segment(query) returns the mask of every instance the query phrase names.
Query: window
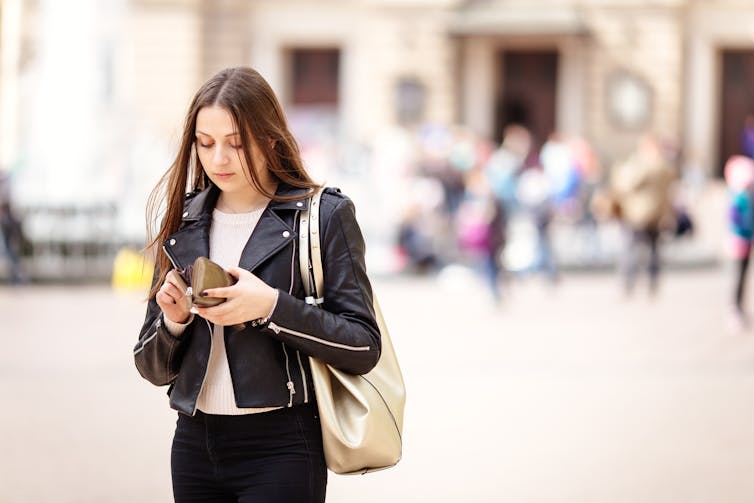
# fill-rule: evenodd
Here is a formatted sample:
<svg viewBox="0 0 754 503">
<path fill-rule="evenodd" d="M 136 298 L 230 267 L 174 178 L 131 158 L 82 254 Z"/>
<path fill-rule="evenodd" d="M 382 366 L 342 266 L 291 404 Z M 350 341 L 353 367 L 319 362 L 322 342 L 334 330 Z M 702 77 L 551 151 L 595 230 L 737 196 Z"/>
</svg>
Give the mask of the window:
<svg viewBox="0 0 754 503">
<path fill-rule="evenodd" d="M 291 100 L 293 105 L 337 105 L 339 96 L 338 87 L 339 63 L 339 49 L 295 49 L 291 51 L 292 67 L 292 85 Z"/>
</svg>

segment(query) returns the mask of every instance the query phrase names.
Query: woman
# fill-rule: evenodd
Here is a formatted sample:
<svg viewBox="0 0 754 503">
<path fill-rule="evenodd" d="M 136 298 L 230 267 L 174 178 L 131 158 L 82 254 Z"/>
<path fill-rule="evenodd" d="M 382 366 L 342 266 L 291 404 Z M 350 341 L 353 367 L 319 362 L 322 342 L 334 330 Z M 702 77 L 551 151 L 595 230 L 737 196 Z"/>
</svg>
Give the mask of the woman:
<svg viewBox="0 0 754 503">
<path fill-rule="evenodd" d="M 326 474 L 316 403 L 307 356 L 312 356 L 353 374 L 365 374 L 378 362 L 381 338 L 373 310 L 371 287 L 365 271 L 364 244 L 351 201 L 335 189 L 326 189 L 322 197 L 320 223 L 325 280 L 322 310 L 306 303 L 298 266 L 297 225 L 299 212 L 309 207 L 308 197 L 317 186 L 304 170 L 296 142 L 288 130 L 281 106 L 267 82 L 251 68 L 232 68 L 221 71 L 200 88 L 190 105 L 177 158 L 149 198 L 148 223 L 153 223 L 163 193 L 167 194 L 167 208 L 160 228 L 148 246 L 166 251 L 159 255 L 146 316 L 134 354 L 139 373 L 155 385 L 169 385 L 170 405 L 179 412 L 171 456 L 174 499 L 180 501 L 324 502 Z M 200 294 L 228 299 L 216 307 L 188 309 L 183 293 L 167 272 L 190 265 L 198 256 L 206 256 L 224 267 L 238 282 L 227 288 L 207 290 Z"/>
</svg>

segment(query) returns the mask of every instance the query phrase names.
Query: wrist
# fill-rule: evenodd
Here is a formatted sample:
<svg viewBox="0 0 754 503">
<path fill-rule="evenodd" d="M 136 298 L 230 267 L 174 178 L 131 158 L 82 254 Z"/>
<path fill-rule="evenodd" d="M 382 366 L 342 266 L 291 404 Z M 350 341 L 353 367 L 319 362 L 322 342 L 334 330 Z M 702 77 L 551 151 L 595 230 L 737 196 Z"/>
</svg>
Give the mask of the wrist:
<svg viewBox="0 0 754 503">
<path fill-rule="evenodd" d="M 265 315 L 254 320 L 251 323 L 252 326 L 258 326 L 265 325 L 269 320 L 276 307 L 279 294 L 279 290 L 272 288 L 270 290 L 269 303 L 269 307 L 267 310 Z"/>
<path fill-rule="evenodd" d="M 163 312 L 164 325 L 170 334 L 176 337 L 180 336 L 184 331 L 189 324 L 193 321 L 193 315 L 190 314 L 183 322 L 177 322 L 172 320 L 167 316 Z"/>
<path fill-rule="evenodd" d="M 271 288 L 269 306 L 265 316 L 263 318 L 265 324 L 269 319 L 274 311 L 275 307 L 276 307 L 279 294 L 278 290 L 274 288 Z"/>
</svg>

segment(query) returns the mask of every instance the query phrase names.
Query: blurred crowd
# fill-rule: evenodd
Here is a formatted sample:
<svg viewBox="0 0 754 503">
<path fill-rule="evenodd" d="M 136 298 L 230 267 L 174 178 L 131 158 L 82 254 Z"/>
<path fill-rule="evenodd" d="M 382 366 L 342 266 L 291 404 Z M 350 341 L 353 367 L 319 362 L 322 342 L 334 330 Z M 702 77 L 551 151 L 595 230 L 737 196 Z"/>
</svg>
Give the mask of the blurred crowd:
<svg viewBox="0 0 754 503">
<path fill-rule="evenodd" d="M 597 150 L 586 139 L 555 132 L 542 141 L 519 123 L 505 126 L 500 143 L 496 145 L 465 127 L 428 124 L 413 130 L 398 128 L 376 139 L 370 151 L 372 171 L 384 178 L 384 189 L 393 194 L 391 227 L 401 273 L 436 274 L 454 267 L 473 272 L 483 281 L 491 299 L 499 303 L 506 292 L 506 283 L 518 276 L 541 275 L 549 284 L 556 285 L 560 279 L 559 249 L 553 238 L 553 229 L 567 229 L 575 234 L 588 261 L 596 265 L 605 264 L 606 244 L 602 230 L 606 225 L 621 229 L 618 260 L 624 292 L 631 295 L 642 272 L 646 272 L 649 294 L 657 293 L 661 269 L 660 248 L 665 241 L 693 233 L 694 223 L 681 198 L 679 148 L 673 143 L 652 134 L 642 134 L 632 154 L 616 163 L 603 163 Z M 754 120 L 750 118 L 740 140 L 744 154 L 731 160 L 724 173 L 731 192 L 729 217 L 732 234 L 732 253 L 737 269 L 733 316 L 738 327 L 745 325 L 743 296 L 754 222 Z M 35 247 L 24 238 L 23 226 L 10 201 L 9 176 L 0 173 L 0 251 L 6 278 L 13 283 L 26 283 L 21 256 Z M 118 254 L 114 263 L 123 270 L 122 263 L 142 263 L 131 255 Z"/>
<path fill-rule="evenodd" d="M 678 149 L 671 143 L 650 134 L 642 136 L 634 153 L 627 159 L 606 168 L 593 147 L 583 138 L 553 132 L 544 142 L 537 143 L 531 132 L 519 124 L 506 126 L 500 145 L 494 145 L 463 127 L 424 126 L 414 137 L 415 155 L 407 163 L 406 179 L 413 190 L 406 199 L 396 239 L 406 270 L 421 273 L 437 271 L 452 263 L 465 264 L 483 277 L 494 300 L 499 301 L 504 283 L 512 275 L 540 274 L 554 285 L 559 279 L 558 257 L 552 239 L 553 223 L 580 229 L 581 239 L 587 240 L 591 257 L 598 261 L 601 250 L 599 226 L 608 221 L 619 221 L 625 230 L 625 248 L 621 262 L 625 292 L 631 293 L 641 267 L 649 271 L 649 292 L 657 291 L 660 264 L 658 248 L 664 235 L 677 236 L 692 233 L 693 224 L 674 189 L 679 178 Z M 530 232 L 514 231 L 524 225 Z"/>
</svg>

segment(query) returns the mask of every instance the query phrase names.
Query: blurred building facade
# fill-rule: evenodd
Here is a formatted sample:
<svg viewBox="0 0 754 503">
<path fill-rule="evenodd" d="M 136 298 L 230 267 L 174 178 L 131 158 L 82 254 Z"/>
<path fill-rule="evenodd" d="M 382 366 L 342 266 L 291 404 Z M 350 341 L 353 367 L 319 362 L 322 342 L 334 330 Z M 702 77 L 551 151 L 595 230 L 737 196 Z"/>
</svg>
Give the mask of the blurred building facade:
<svg viewBox="0 0 754 503">
<path fill-rule="evenodd" d="M 209 75 L 226 66 L 248 64 L 258 68 L 272 83 L 305 138 L 317 136 L 315 122 L 347 141 L 367 142 L 389 125 L 429 122 L 465 124 L 496 142 L 505 123 L 522 122 L 542 138 L 554 130 L 586 136 L 608 160 L 620 156 L 632 147 L 639 131 L 652 130 L 668 136 L 684 147 L 685 156 L 710 174 L 717 174 L 720 160 L 735 150 L 735 138 L 747 111 L 754 110 L 754 98 L 744 96 L 754 83 L 754 5 L 745 0 L 334 0 L 76 0 L 77 14 L 65 20 L 57 15 L 75 8 L 48 0 L 3 0 L 3 164 L 7 167 L 35 150 L 18 139 L 26 134 L 21 105 L 38 100 L 42 85 L 20 97 L 17 83 L 45 77 L 44 68 L 77 70 L 74 61 L 54 51 L 55 44 L 76 34 L 96 53 L 91 59 L 108 75 L 77 75 L 79 81 L 95 79 L 109 105 L 90 112 L 96 124 L 108 126 L 108 112 L 135 128 L 173 139 L 191 94 Z M 56 39 L 47 32 L 62 21 L 66 22 Z"/>
<path fill-rule="evenodd" d="M 353 0 L 265 0 L 132 0 L 130 7 L 133 56 L 130 71 L 122 76 L 133 80 L 134 100 L 143 117 L 160 128 L 174 129 L 189 96 L 201 81 L 222 67 L 248 63 L 261 71 L 279 93 L 306 141 L 317 134 L 307 121 L 329 127 L 341 140 L 367 143 L 389 125 L 428 122 L 464 124 L 496 141 L 508 122 L 523 122 L 542 139 L 553 130 L 581 135 L 591 141 L 608 161 L 623 155 L 634 146 L 637 135 L 646 130 L 662 133 L 682 146 L 686 161 L 710 175 L 718 174 L 722 159 L 735 152 L 746 112 L 754 111 L 754 98 L 747 96 L 754 82 L 754 4 L 745 0 Z"/>
<path fill-rule="evenodd" d="M 585 135 L 608 158 L 619 156 L 632 146 L 638 131 L 653 130 L 671 137 L 686 147 L 685 154 L 714 174 L 722 156 L 734 148 L 726 139 L 743 126 L 743 112 L 754 109 L 754 102 L 745 102 L 742 91 L 753 87 L 754 5 L 746 0 L 338 0 L 76 0 L 81 8 L 68 26 L 71 35 L 87 27 L 88 42 L 111 59 L 108 77 L 111 100 L 127 108 L 134 124 L 168 138 L 174 135 L 191 94 L 209 75 L 226 66 L 248 64 L 258 68 L 273 85 L 294 117 L 318 116 L 348 140 L 367 142 L 389 124 L 431 122 L 465 124 L 496 141 L 504 124 L 513 121 L 523 122 L 543 137 L 553 130 Z M 3 0 L 3 97 L 18 97 L 14 82 L 27 77 L 18 67 L 45 56 L 45 29 L 56 23 L 55 2 L 47 0 Z M 19 124 L 10 99 L 3 122 L 11 142 L 20 135 L 9 125 Z M 17 147 L 6 146 L 5 150 L 20 155 Z"/>
</svg>

